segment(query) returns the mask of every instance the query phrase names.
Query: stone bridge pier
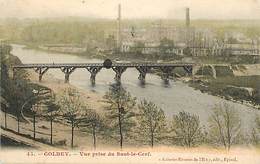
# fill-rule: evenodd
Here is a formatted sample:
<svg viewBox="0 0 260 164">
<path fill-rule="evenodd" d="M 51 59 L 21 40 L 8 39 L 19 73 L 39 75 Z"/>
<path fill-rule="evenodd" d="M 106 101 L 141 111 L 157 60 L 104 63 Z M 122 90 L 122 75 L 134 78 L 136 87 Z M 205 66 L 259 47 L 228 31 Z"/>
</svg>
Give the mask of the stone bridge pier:
<svg viewBox="0 0 260 164">
<path fill-rule="evenodd" d="M 75 67 L 61 67 L 61 71 L 65 74 L 65 83 L 68 83 L 69 81 L 69 77 L 72 72 L 77 68 Z"/>
<path fill-rule="evenodd" d="M 175 67 L 160 67 L 160 69 L 162 72 L 161 78 L 164 82 L 165 84 L 169 84 L 169 77 L 171 74 L 174 68 Z"/>
<path fill-rule="evenodd" d="M 96 85 L 95 84 L 95 80 L 97 73 L 103 68 L 101 67 L 86 67 L 86 68 L 90 73 L 91 74 L 90 79 L 92 86 Z"/>
<path fill-rule="evenodd" d="M 146 74 L 152 69 L 149 67 L 143 66 L 139 66 L 135 68 L 139 71 L 139 77 L 138 78 L 142 84 L 145 84 L 145 80 Z"/>
<path fill-rule="evenodd" d="M 116 66 L 112 67 L 112 68 L 115 73 L 116 73 L 115 78 L 114 78 L 117 83 L 120 83 L 121 82 L 121 78 L 122 74 L 126 71 L 127 67 L 125 66 Z"/>
<path fill-rule="evenodd" d="M 47 67 L 39 67 L 34 69 L 35 71 L 35 72 L 39 74 L 39 82 L 43 81 L 42 80 L 42 76 L 45 75 L 43 74 L 47 72 L 49 68 Z"/>
<path fill-rule="evenodd" d="M 193 75 L 193 66 L 183 66 L 183 68 L 188 74 L 189 75 Z"/>
<path fill-rule="evenodd" d="M 17 75 L 17 69 L 13 68 L 12 71 L 12 78 L 14 81 Z"/>
<path fill-rule="evenodd" d="M 195 65 L 194 67 L 193 65 L 192 74 L 194 76 L 195 76 L 199 70 L 201 66 L 199 65 Z"/>
<path fill-rule="evenodd" d="M 213 65 L 209 65 L 212 71 L 212 76 L 215 80 L 217 77 L 217 75 L 215 67 Z"/>
</svg>

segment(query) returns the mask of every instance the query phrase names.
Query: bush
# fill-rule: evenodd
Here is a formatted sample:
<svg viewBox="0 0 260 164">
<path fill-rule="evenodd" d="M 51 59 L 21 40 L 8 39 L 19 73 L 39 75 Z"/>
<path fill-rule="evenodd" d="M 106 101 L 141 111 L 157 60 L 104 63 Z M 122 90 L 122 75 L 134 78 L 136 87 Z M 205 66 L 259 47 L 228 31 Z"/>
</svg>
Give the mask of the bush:
<svg viewBox="0 0 260 164">
<path fill-rule="evenodd" d="M 213 76 L 213 74 L 212 70 L 210 66 L 202 66 L 204 67 L 200 67 L 196 74 L 197 75 L 212 76 Z"/>
<path fill-rule="evenodd" d="M 56 142 L 54 142 L 54 145 L 57 146 L 66 146 L 67 144 L 67 140 L 65 138 L 64 140 L 60 140 Z"/>
<path fill-rule="evenodd" d="M 234 76 L 233 71 L 231 68 L 232 67 L 226 66 L 215 66 L 216 73 L 217 77 L 222 76 Z"/>
<path fill-rule="evenodd" d="M 178 145 L 190 147 L 195 146 L 201 144 L 204 138 L 204 135 L 202 131 L 202 127 L 201 127 L 199 118 L 197 115 L 193 115 L 187 112 L 183 111 L 181 112 L 179 112 L 179 114 L 173 116 L 171 130 L 173 133 L 173 135 L 174 143 Z"/>
<path fill-rule="evenodd" d="M 232 97 L 236 99 L 247 100 L 251 100 L 252 96 L 252 92 L 250 92 L 254 89 L 250 88 L 246 88 L 242 87 L 231 86 L 229 85 L 227 86 L 222 90 L 224 94 Z"/>
</svg>

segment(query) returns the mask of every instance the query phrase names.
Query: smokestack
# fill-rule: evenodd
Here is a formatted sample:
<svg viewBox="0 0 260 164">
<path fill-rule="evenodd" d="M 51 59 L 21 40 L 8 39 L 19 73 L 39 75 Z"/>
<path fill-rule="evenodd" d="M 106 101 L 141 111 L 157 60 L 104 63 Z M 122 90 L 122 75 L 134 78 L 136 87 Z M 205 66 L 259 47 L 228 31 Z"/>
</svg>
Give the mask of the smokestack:
<svg viewBox="0 0 260 164">
<path fill-rule="evenodd" d="M 189 8 L 186 8 L 186 27 L 190 27 L 190 17 Z"/>
<path fill-rule="evenodd" d="M 117 42 L 117 46 L 119 53 L 121 50 L 121 4 L 119 4 L 118 7 L 118 32 L 117 36 L 118 34 Z"/>
</svg>

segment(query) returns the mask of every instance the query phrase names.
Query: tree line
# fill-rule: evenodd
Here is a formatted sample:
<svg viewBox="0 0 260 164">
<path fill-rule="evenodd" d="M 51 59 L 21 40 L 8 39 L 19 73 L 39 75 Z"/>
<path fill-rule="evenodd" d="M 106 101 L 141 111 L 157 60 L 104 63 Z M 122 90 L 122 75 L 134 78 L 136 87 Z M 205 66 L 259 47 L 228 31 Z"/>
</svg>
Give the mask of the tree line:
<svg viewBox="0 0 260 164">
<path fill-rule="evenodd" d="M 108 104 L 106 107 L 104 112 L 99 113 L 89 107 L 87 104 L 83 103 L 78 92 L 74 89 L 69 88 L 63 91 L 60 96 L 56 101 L 59 107 L 55 112 L 59 114 L 53 119 L 60 118 L 66 125 L 66 123 L 71 126 L 71 147 L 74 147 L 74 131 L 76 127 L 83 131 L 90 133 L 93 139 L 93 147 L 97 148 L 98 139 L 103 137 L 107 140 L 117 141 L 121 150 L 126 145 L 148 145 L 151 147 L 162 145 L 175 145 L 187 147 L 192 147 L 205 144 L 215 146 L 222 146 L 228 150 L 234 145 L 248 144 L 259 145 L 260 120 L 258 115 L 254 120 L 255 125 L 250 130 L 246 132 L 242 130 L 240 117 L 236 110 L 231 106 L 225 103 L 216 105 L 212 111 L 207 123 L 207 126 L 201 124 L 199 116 L 183 111 L 181 111 L 173 115 L 171 119 L 166 117 L 164 111 L 152 102 L 145 100 L 138 102 L 136 98 L 131 96 L 121 85 L 115 84 L 110 86 L 109 90 L 104 96 L 104 101 Z"/>
</svg>

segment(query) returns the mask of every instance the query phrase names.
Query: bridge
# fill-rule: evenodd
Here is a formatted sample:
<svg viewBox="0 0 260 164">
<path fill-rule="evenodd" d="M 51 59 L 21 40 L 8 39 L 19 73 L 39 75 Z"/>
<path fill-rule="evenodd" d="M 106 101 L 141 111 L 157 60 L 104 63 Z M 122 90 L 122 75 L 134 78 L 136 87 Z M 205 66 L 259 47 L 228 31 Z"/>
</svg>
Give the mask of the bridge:
<svg viewBox="0 0 260 164">
<path fill-rule="evenodd" d="M 149 73 L 152 69 L 156 69 L 160 71 L 161 73 L 161 77 L 164 82 L 167 83 L 169 82 L 169 77 L 174 68 L 178 67 L 182 67 L 187 73 L 187 74 L 191 75 L 192 73 L 193 65 L 195 64 L 189 63 L 113 63 L 110 59 L 106 59 L 103 63 L 56 63 L 58 64 L 51 63 L 45 64 L 47 63 L 37 64 L 25 64 L 17 65 L 13 66 L 14 78 L 17 71 L 15 70 L 24 69 L 34 69 L 36 73 L 38 73 L 39 77 L 39 81 L 41 81 L 44 74 L 50 69 L 59 69 L 64 73 L 65 77 L 65 83 L 68 83 L 70 75 L 77 69 L 82 68 L 88 70 L 90 73 L 90 80 L 93 86 L 95 83 L 95 79 L 97 74 L 100 70 L 104 68 L 107 69 L 112 69 L 115 73 L 115 78 L 114 78 L 116 82 L 120 82 L 122 74 L 126 71 L 127 68 L 135 68 L 139 71 L 139 75 L 138 79 L 143 83 L 145 83 L 145 78 L 147 73 Z"/>
</svg>

